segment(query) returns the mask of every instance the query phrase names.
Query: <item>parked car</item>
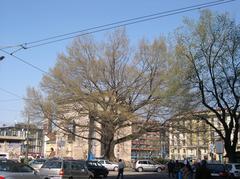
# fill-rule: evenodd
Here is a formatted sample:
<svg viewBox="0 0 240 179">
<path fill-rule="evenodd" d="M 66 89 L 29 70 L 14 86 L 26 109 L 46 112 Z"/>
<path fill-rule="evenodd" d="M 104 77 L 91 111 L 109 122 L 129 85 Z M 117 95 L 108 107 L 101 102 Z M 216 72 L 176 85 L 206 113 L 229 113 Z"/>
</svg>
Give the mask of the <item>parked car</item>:
<svg viewBox="0 0 240 179">
<path fill-rule="evenodd" d="M 40 171 L 39 170 L 46 160 L 47 159 L 40 158 L 39 159 L 35 159 L 30 161 L 29 163 L 29 167 L 30 166 L 36 170 L 36 171 Z"/>
<path fill-rule="evenodd" d="M 0 159 L 9 159 L 9 153 L 3 152 L 1 152 L 0 155 Z"/>
<path fill-rule="evenodd" d="M 226 165 L 229 172 L 233 178 L 240 178 L 240 163 L 230 163 L 226 164 Z"/>
<path fill-rule="evenodd" d="M 207 163 L 206 167 L 207 165 L 207 167 L 210 171 L 211 175 L 211 179 L 230 179 L 231 177 L 230 173 L 229 173 L 226 165 L 225 164 L 217 163 Z"/>
<path fill-rule="evenodd" d="M 34 169 L 27 165 L 14 161 L 5 159 L 1 159 L 0 162 L 0 178 L 3 179 L 41 179 L 41 178 Z"/>
<path fill-rule="evenodd" d="M 97 161 L 86 161 L 88 170 L 92 172 L 93 173 L 95 178 L 100 177 L 107 177 L 109 173 L 108 169 L 102 165 L 102 164 Z"/>
<path fill-rule="evenodd" d="M 100 163 L 110 171 L 110 170 L 113 171 L 117 171 L 118 169 L 118 164 L 110 161 L 109 160 L 99 159 L 94 160 L 97 161 Z"/>
<path fill-rule="evenodd" d="M 160 164 L 156 164 L 156 163 L 150 160 L 137 160 L 134 165 L 134 169 L 139 172 L 148 171 L 153 171 L 160 172 L 165 169 L 165 165 Z"/>
<path fill-rule="evenodd" d="M 75 178 L 90 179 L 94 177 L 93 173 L 88 170 L 86 163 L 86 161 L 82 160 L 69 160 L 61 159 L 53 158 L 55 159 L 50 159 L 45 162 L 42 166 L 39 171 L 39 175 L 43 178 L 41 179 L 49 179 L 53 178 L 56 179 L 71 178 Z"/>
</svg>

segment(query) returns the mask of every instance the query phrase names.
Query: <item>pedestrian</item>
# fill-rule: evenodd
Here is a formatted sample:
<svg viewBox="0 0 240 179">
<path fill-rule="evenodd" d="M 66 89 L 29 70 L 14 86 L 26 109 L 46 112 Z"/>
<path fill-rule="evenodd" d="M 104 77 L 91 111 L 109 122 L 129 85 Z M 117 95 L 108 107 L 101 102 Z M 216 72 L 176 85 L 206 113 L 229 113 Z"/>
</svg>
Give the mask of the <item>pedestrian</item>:
<svg viewBox="0 0 240 179">
<path fill-rule="evenodd" d="M 175 164 L 173 160 L 170 160 L 167 165 L 168 167 L 168 175 L 170 179 L 171 177 L 174 178 L 175 176 Z"/>
<path fill-rule="evenodd" d="M 174 169 L 175 167 L 175 175 L 177 179 L 181 179 L 182 177 L 182 170 L 181 172 L 182 167 L 181 163 L 177 160 L 176 159 L 175 165 Z"/>
<path fill-rule="evenodd" d="M 50 151 L 51 149 L 49 156 L 49 158 L 51 158 L 55 157 L 55 152 L 53 148 L 51 146 L 51 148 Z"/>
<path fill-rule="evenodd" d="M 184 166 L 182 170 L 183 174 L 183 179 L 193 179 L 193 173 L 192 168 L 189 162 L 187 160 L 187 162 Z"/>
<path fill-rule="evenodd" d="M 123 175 L 125 166 L 125 163 L 121 160 L 123 159 L 119 159 L 118 166 L 118 174 L 117 179 L 119 179 L 120 175 L 121 177 L 121 179 L 123 179 Z"/>
<path fill-rule="evenodd" d="M 210 171 L 207 167 L 207 163 L 206 160 L 202 160 L 200 166 L 196 168 L 196 172 L 195 179 L 210 179 L 211 175 Z"/>
</svg>

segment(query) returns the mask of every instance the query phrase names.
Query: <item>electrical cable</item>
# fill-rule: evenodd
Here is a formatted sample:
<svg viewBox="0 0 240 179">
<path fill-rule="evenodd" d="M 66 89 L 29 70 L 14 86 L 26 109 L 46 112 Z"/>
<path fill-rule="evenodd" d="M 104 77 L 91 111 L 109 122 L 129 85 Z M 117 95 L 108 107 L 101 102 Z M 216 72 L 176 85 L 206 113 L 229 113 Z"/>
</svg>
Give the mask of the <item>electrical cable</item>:
<svg viewBox="0 0 240 179">
<path fill-rule="evenodd" d="M 17 45 L 19 48 L 11 53 L 12 54 L 23 49 L 28 49 L 45 45 L 73 38 L 86 35 L 104 31 L 114 29 L 116 28 L 130 25 L 143 22 L 161 18 L 186 12 L 195 10 L 214 6 L 236 1 L 237 0 L 226 0 L 228 1 L 222 0 L 218 0 L 216 1 L 210 2 L 186 7 L 182 8 L 175 9 L 148 15 L 134 18 L 120 21 L 94 27 L 69 33 L 64 34 L 50 37 L 30 42 L 24 43 Z M 74 36 L 66 37 L 65 37 L 70 35 Z M 72 34 L 77 34 L 76 36 Z M 64 38 L 60 38 L 60 37 L 64 37 Z M 80 34 L 76 33 L 82 33 Z"/>
<path fill-rule="evenodd" d="M 230 0 L 224 1 L 226 0 L 217 0 L 219 1 L 214 1 L 212 2 L 195 5 L 177 9 L 153 14 L 139 17 L 126 20 L 119 21 L 114 23 L 111 23 L 104 25 L 94 27 L 79 31 L 69 33 L 51 37 L 39 40 L 12 46 L 11 46 L 0 48 L 1 51 L 15 58 L 29 66 L 49 76 L 52 76 L 49 73 L 19 57 L 13 54 L 14 53 L 22 49 L 27 49 L 36 47 L 49 44 L 68 39 L 85 35 L 95 33 L 112 29 L 120 27 L 134 24 L 142 22 L 160 18 L 173 15 L 204 8 L 223 4 L 235 1 L 237 0 Z M 98 28 L 102 28 L 104 29 L 95 30 L 95 31 L 88 32 L 73 36 L 59 39 L 47 42 L 34 45 L 27 47 L 28 44 L 32 44 L 41 42 L 61 37 L 91 30 L 98 29 Z M 21 97 L 16 94 L 2 88 L 0 88 L 0 90 L 19 98 L 23 100 L 32 100 L 30 99 L 26 99 Z M 20 47 L 20 48 L 11 53 L 10 53 L 2 49 L 12 48 L 14 47 Z M 107 26 L 113 26 L 111 25 L 117 25 L 115 26 L 111 27 L 107 27 Z M 137 21 L 131 22 L 128 21 L 132 21 L 135 20 Z M 125 22 L 129 22 L 128 23 L 124 23 Z M 104 28 L 103 27 L 106 27 L 108 28 Z"/>
<path fill-rule="evenodd" d="M 0 90 L 6 93 L 18 98 L 18 99 L 22 99 L 23 98 L 18 95 L 5 89 L 1 88 L 0 89 Z"/>
<path fill-rule="evenodd" d="M 191 8 L 199 8 L 199 6 L 204 6 L 214 4 L 218 2 L 219 4 L 219 2 L 223 3 L 222 0 L 217 0 L 212 2 L 200 4 L 186 7 L 173 10 L 170 10 L 153 14 L 148 15 L 134 18 L 123 20 L 107 24 L 93 27 L 91 28 L 86 29 L 77 31 L 64 34 L 50 37 L 39 40 L 34 41 L 22 44 L 22 45 L 26 46 L 30 44 L 38 43 L 40 42 L 49 40 L 57 38 L 74 34 L 79 33 L 85 32 L 86 31 L 93 30 L 109 26 L 111 26 L 124 23 L 126 22 L 133 21 L 141 19 L 149 18 L 154 16 L 158 16 L 164 14 L 172 13 L 172 12 L 185 10 Z M 232 1 L 234 0 L 230 0 Z"/>
<path fill-rule="evenodd" d="M 13 54 L 6 51 L 7 50 L 0 49 L 0 51 L 4 52 L 4 53 L 14 57 L 15 58 L 29 66 L 45 74 L 49 74 L 49 73 L 34 65 L 19 57 Z"/>
</svg>

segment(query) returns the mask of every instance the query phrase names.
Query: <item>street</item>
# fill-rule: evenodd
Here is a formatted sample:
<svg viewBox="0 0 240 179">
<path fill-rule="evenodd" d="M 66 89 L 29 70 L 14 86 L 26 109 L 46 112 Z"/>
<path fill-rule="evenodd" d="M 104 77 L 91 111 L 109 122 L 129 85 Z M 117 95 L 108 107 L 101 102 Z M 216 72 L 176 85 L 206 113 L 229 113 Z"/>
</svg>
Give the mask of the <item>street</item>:
<svg viewBox="0 0 240 179">
<path fill-rule="evenodd" d="M 135 178 L 140 179 L 168 179 L 167 173 L 165 172 L 158 173 L 156 172 L 140 172 L 142 173 L 131 171 L 125 171 L 124 174 L 124 179 L 137 179 Z M 110 171 L 109 174 L 108 179 L 116 179 L 116 177 L 118 173 L 116 172 L 114 172 Z"/>
</svg>

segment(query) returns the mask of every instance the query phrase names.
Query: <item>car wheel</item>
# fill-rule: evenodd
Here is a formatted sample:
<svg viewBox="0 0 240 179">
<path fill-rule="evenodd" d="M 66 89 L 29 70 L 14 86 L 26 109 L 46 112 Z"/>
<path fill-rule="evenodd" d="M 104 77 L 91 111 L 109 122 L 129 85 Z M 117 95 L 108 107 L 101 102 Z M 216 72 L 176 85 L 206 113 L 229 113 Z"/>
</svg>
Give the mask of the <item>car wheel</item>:
<svg viewBox="0 0 240 179">
<path fill-rule="evenodd" d="M 157 168 L 157 172 L 161 172 L 163 170 L 161 168 Z"/>
<path fill-rule="evenodd" d="M 136 170 L 139 172 L 143 172 L 143 167 L 142 169 L 141 167 Z"/>
<path fill-rule="evenodd" d="M 118 171 L 118 167 L 114 167 L 113 171 L 114 169 L 114 171 Z"/>
<path fill-rule="evenodd" d="M 105 178 L 109 175 L 106 174 L 104 174 L 104 178 Z"/>
</svg>

